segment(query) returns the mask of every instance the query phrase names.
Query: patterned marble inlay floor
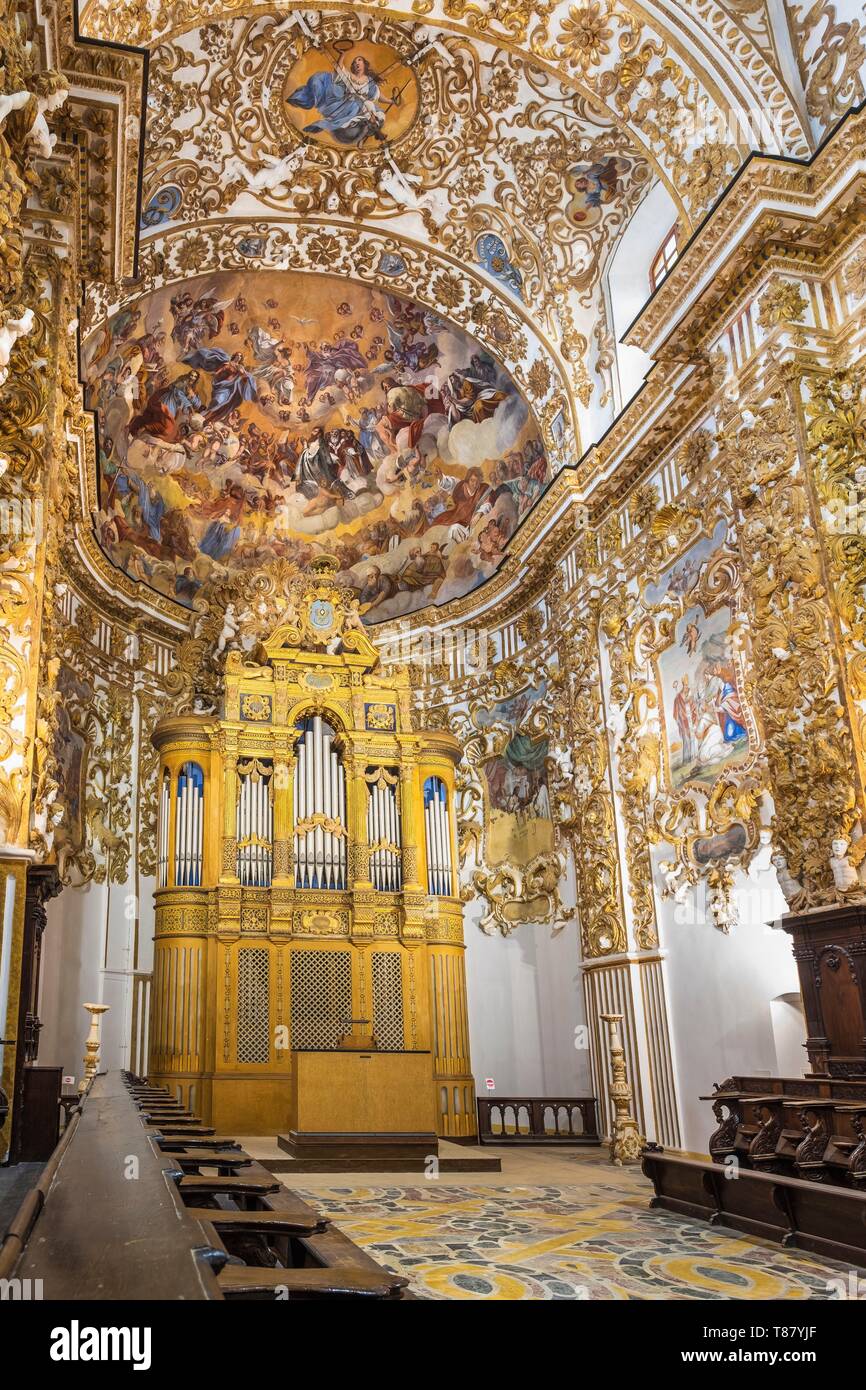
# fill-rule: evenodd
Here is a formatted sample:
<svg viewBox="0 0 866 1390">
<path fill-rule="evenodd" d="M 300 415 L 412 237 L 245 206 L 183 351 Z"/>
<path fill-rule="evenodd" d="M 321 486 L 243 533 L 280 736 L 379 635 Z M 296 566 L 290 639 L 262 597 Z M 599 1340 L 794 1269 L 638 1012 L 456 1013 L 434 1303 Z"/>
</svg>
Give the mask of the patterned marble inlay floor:
<svg viewBox="0 0 866 1390">
<path fill-rule="evenodd" d="M 292 1188 L 329 1216 L 359 1245 L 391 1270 L 406 1275 L 418 1296 L 435 1299 L 825 1299 L 836 1296 L 827 1281 L 848 1274 L 841 1264 L 649 1209 L 650 1189 L 630 1175 L 610 1175 L 609 1180 L 577 1186 L 485 1186 L 436 1182 L 369 1186 L 314 1185 Z"/>
</svg>

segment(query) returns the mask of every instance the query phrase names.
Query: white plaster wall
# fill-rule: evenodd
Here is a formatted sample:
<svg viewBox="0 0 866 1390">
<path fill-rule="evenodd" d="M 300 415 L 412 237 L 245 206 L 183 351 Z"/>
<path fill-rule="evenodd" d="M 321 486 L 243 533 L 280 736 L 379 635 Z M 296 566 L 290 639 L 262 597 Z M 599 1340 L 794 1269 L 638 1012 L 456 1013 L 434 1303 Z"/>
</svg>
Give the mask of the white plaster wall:
<svg viewBox="0 0 866 1390">
<path fill-rule="evenodd" d="M 125 885 L 90 884 L 83 888 L 67 888 L 47 905 L 47 924 L 43 940 L 40 998 L 40 1017 L 43 1023 L 39 1047 L 39 1064 L 63 1066 L 64 1072 L 80 1079 L 83 1069 L 84 1045 L 91 1019 L 82 1006 L 86 1002 L 109 1004 L 109 1011 L 100 1018 L 100 1070 L 127 1067 L 129 1059 L 132 989 L 132 960 L 135 912 L 134 899 Z M 147 922 L 146 933 L 152 936 L 152 921 Z"/>
<path fill-rule="evenodd" d="M 465 911 L 466 967 L 472 1065 L 478 1095 L 561 1096 L 593 1094 L 588 1051 L 575 1049 L 575 1029 L 585 1023 L 579 965 L 579 942 L 577 925 L 570 921 L 554 937 L 550 926 L 522 925 L 508 938 L 487 935 L 479 929 L 480 906 L 472 902 Z M 484 1083 L 489 1076 L 495 1080 L 495 1091 L 489 1092 Z"/>
<path fill-rule="evenodd" d="M 658 181 L 639 204 L 619 242 L 612 258 L 608 274 L 608 285 L 614 336 L 617 342 L 617 361 L 621 398 L 620 407 L 625 406 L 642 384 L 653 360 L 639 348 L 623 344 L 620 339 L 650 296 L 650 266 L 664 238 L 677 220 L 677 212 L 674 202 L 664 185 Z"/>
<path fill-rule="evenodd" d="M 39 1045 L 39 1064 L 62 1066 L 64 1073 L 80 1078 L 83 1071 L 84 1044 L 89 1028 L 89 1016 L 82 1006 L 84 1002 L 102 1002 L 101 963 L 104 951 L 107 887 L 90 883 L 86 888 L 67 888 L 47 905 L 47 922 L 42 945 L 40 1016 L 43 1023 Z"/>
<path fill-rule="evenodd" d="M 748 875 L 738 873 L 734 881 L 738 920 L 727 935 L 715 927 L 707 914 L 704 894 L 690 890 L 681 906 L 669 900 L 660 903 L 661 933 L 666 954 L 670 1017 L 679 1096 L 684 1126 L 683 1147 L 704 1154 L 715 1123 L 709 1104 L 698 1099 L 731 1074 L 803 1075 L 809 1063 L 804 1049 L 805 1033 L 801 1017 L 798 1030 L 796 1012 L 780 1030 L 772 1002 L 785 994 L 799 994 L 799 983 L 788 934 L 765 925 L 787 910 L 765 848 L 754 860 Z"/>
</svg>

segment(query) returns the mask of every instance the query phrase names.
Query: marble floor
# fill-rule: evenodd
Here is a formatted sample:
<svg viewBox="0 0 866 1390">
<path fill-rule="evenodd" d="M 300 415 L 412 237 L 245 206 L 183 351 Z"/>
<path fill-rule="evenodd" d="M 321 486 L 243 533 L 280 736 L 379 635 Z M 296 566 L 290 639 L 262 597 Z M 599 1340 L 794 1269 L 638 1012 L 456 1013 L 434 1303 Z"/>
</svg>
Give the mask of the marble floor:
<svg viewBox="0 0 866 1390">
<path fill-rule="evenodd" d="M 431 1299 L 562 1300 L 708 1300 L 829 1299 L 837 1295 L 829 1280 L 848 1277 L 847 1266 L 649 1208 L 651 1186 L 637 1169 L 612 1169 L 601 1150 L 502 1149 L 502 1173 L 462 1173 L 440 1178 L 401 1174 L 304 1174 L 291 1188 L 328 1215 L 355 1242 L 388 1267 L 407 1276 L 417 1295 Z M 269 1140 L 247 1140 L 262 1161 L 267 1162 Z"/>
</svg>

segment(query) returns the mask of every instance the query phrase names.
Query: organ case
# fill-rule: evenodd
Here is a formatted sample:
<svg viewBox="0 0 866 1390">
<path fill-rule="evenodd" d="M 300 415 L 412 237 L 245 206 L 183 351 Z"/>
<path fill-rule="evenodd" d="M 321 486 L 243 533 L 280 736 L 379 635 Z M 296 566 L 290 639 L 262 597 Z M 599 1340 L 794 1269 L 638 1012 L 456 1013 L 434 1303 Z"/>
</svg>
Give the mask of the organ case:
<svg viewBox="0 0 866 1390">
<path fill-rule="evenodd" d="M 306 1075 L 318 1077 L 317 1117 L 331 1108 L 337 1132 L 353 1053 L 379 1068 L 409 1128 L 455 1138 L 476 1132 L 474 1086 L 470 1068 L 461 903 L 457 887 L 453 798 L 459 744 L 448 732 L 415 730 L 407 670 L 383 670 L 357 613 L 357 603 L 325 564 L 288 594 L 284 619 L 249 655 L 233 649 L 225 659 L 223 703 L 216 715 L 184 714 L 163 718 L 152 737 L 161 757 L 150 1079 L 170 1087 L 219 1131 L 266 1134 L 295 1130 L 305 1097 L 297 1090 Z M 353 1087 L 352 1125 L 357 1129 L 359 1088 Z M 300 1065 L 299 1054 L 319 1054 Z"/>
</svg>

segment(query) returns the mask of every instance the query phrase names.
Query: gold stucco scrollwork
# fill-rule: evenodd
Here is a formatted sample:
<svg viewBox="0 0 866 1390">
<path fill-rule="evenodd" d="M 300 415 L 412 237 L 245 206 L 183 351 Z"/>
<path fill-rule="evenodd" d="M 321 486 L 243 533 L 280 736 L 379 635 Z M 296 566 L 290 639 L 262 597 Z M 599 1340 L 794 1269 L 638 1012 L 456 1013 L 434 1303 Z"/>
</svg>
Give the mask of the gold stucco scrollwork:
<svg viewBox="0 0 866 1390">
<path fill-rule="evenodd" d="M 734 482 L 735 498 L 742 515 L 739 537 L 744 594 L 751 632 L 752 680 L 763 724 L 768 772 L 774 800 L 773 841 L 786 863 L 789 875 L 802 887 L 789 904 L 794 910 L 834 901 L 835 889 L 829 858 L 831 840 L 851 833 L 860 813 L 854 772 L 856 760 L 835 659 L 835 640 L 814 519 L 788 401 L 776 397 L 743 427 L 727 429 L 722 442 Z"/>
</svg>

